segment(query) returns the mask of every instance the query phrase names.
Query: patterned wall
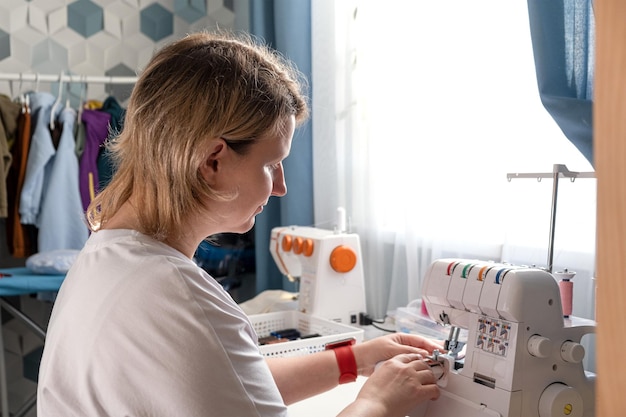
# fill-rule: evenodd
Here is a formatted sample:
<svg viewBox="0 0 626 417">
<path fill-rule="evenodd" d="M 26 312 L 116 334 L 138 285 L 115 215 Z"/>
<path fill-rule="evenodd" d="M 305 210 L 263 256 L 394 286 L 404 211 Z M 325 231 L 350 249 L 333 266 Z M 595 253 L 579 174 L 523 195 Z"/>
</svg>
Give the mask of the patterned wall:
<svg viewBox="0 0 626 417">
<path fill-rule="evenodd" d="M 219 27 L 225 29 L 248 30 L 249 0 L 0 0 L 0 93 L 15 98 L 21 93 L 34 90 L 47 91 L 56 95 L 60 89 L 58 83 L 12 82 L 2 80 L 2 74 L 13 73 L 60 75 L 61 71 L 72 74 L 98 76 L 134 76 L 143 68 L 155 50 L 164 44 L 197 30 Z M 114 95 L 123 106 L 133 86 L 123 85 L 112 86 L 94 83 L 85 86 L 77 83 L 64 83 L 63 90 L 64 99 L 69 98 L 71 105 L 76 108 L 83 99 L 103 100 L 110 94 Z M 3 238 L 0 242 L 0 265 L 4 267 L 22 265 L 24 260 L 10 257 Z M 5 224 L 0 220 L 0 236 L 5 236 Z"/>
<path fill-rule="evenodd" d="M 247 29 L 237 23 L 235 11 L 243 9 L 241 0 L 0 0 L 0 93 L 14 96 L 33 87 L 17 81 L 11 82 L 1 80 L 1 73 L 57 74 L 64 73 L 91 75 L 136 75 L 150 58 L 156 48 L 187 33 L 206 28 L 224 28 Z M 130 87 L 89 85 L 88 90 L 92 99 L 113 92 L 122 102 L 126 97 Z M 59 89 L 53 83 L 47 86 L 40 84 L 40 90 L 56 93 Z"/>
</svg>

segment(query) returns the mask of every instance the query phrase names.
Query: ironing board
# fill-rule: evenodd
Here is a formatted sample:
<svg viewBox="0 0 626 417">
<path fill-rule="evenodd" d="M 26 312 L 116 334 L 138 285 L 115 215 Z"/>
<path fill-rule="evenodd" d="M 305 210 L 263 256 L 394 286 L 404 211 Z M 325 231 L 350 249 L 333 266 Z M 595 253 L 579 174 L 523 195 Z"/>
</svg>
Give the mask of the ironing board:
<svg viewBox="0 0 626 417">
<path fill-rule="evenodd" d="M 8 302 L 4 297 L 36 293 L 41 292 L 57 292 L 63 281 L 66 275 L 49 275 L 35 274 L 25 267 L 19 267 L 15 268 L 0 268 L 0 305 L 14 317 L 24 323 L 26 326 L 43 340 L 45 339 L 45 330 L 20 310 Z M 0 417 L 9 417 L 8 394 L 4 345 L 2 326 L 0 326 L 0 398 L 1 404 Z M 36 404 L 36 394 L 29 398 L 24 404 L 13 416 L 18 417 L 26 414 Z"/>
</svg>

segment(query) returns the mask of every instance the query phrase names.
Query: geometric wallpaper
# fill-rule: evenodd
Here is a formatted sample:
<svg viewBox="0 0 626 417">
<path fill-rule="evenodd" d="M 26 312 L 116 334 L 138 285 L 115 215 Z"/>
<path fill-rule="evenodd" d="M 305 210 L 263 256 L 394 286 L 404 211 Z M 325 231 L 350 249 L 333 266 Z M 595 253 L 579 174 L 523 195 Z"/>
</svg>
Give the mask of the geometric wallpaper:
<svg viewBox="0 0 626 417">
<path fill-rule="evenodd" d="M 14 96 L 33 87 L 1 80 L 1 73 L 58 74 L 95 75 L 134 76 L 139 72 L 159 47 L 190 32 L 208 28 L 246 30 L 248 0 L 0 0 L 0 93 Z M 89 98 L 103 98 L 108 94 L 114 94 L 121 102 L 126 99 L 131 87 L 89 84 L 88 89 Z M 39 90 L 59 93 L 55 82 L 45 86 L 41 83 Z"/>
</svg>

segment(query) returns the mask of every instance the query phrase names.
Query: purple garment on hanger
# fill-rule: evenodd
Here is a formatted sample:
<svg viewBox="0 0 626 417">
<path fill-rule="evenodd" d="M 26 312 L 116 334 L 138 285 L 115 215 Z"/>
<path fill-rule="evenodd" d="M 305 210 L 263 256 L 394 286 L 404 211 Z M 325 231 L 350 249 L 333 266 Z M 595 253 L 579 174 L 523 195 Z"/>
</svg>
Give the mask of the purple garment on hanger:
<svg viewBox="0 0 626 417">
<path fill-rule="evenodd" d="M 79 181 L 81 198 L 84 210 L 86 210 L 93 198 L 99 191 L 98 187 L 99 181 L 97 165 L 98 156 L 103 144 L 108 137 L 111 114 L 102 111 L 85 109 L 83 110 L 81 119 L 85 127 L 85 141 L 83 153 L 80 160 Z"/>
</svg>

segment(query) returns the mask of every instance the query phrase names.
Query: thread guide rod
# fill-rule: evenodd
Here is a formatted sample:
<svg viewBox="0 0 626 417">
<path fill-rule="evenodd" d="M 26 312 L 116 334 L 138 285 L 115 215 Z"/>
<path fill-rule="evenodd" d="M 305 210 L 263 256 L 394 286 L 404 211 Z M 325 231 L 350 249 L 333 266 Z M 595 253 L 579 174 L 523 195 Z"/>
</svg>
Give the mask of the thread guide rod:
<svg viewBox="0 0 626 417">
<path fill-rule="evenodd" d="M 554 244 L 556 217 L 556 212 L 558 192 L 558 182 L 561 177 L 568 178 L 573 182 L 574 182 L 576 178 L 595 178 L 595 172 L 581 172 L 571 171 L 563 164 L 553 164 L 553 171 L 548 173 L 507 173 L 507 179 L 509 182 L 513 179 L 528 178 L 533 178 L 540 182 L 542 178 L 553 178 L 553 184 L 550 222 L 548 250 L 547 271 L 552 274 L 553 265 Z"/>
<path fill-rule="evenodd" d="M 524 178 L 536 178 L 539 182 L 543 178 L 550 178 L 561 177 L 570 178 L 572 182 L 577 178 L 595 178 L 595 172 L 584 172 L 570 171 L 565 165 L 561 164 L 554 164 L 552 172 L 542 173 L 507 173 L 507 180 L 510 181 L 513 179 Z"/>
</svg>

